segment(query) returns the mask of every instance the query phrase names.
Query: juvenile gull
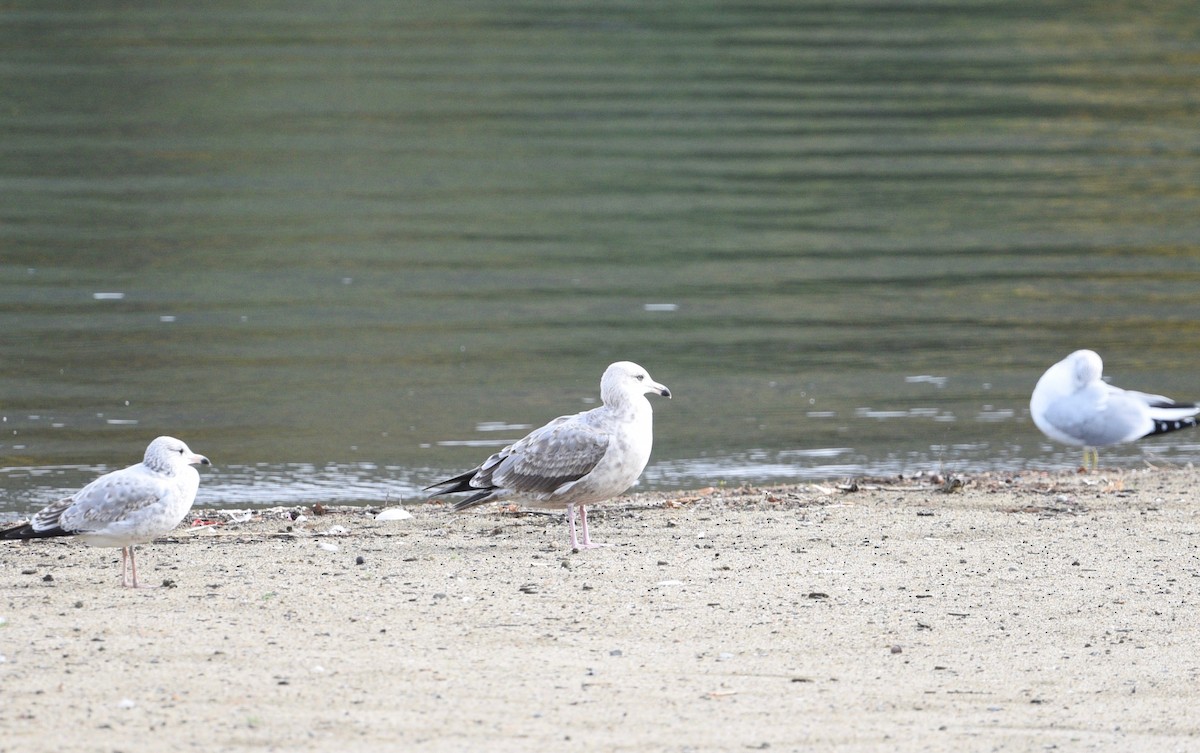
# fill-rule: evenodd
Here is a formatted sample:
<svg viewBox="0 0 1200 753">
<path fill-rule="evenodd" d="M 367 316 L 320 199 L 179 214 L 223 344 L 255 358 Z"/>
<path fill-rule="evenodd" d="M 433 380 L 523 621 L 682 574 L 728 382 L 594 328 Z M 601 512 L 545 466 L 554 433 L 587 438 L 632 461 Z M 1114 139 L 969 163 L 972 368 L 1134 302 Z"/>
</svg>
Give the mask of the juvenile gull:
<svg viewBox="0 0 1200 753">
<path fill-rule="evenodd" d="M 73 495 L 47 506 L 35 515 L 29 523 L 0 531 L 0 539 L 29 539 L 62 536 L 76 536 L 87 544 L 103 547 L 122 547 L 122 586 L 138 587 L 134 544 L 146 542 L 175 528 L 193 504 L 199 484 L 199 474 L 190 464 L 211 464 L 206 457 L 193 453 L 183 441 L 163 435 L 150 443 L 141 463 L 101 476 Z M 126 577 L 126 561 L 132 578 Z"/>
<path fill-rule="evenodd" d="M 1095 448 L 1133 441 L 1144 437 L 1196 426 L 1200 405 L 1192 403 L 1180 403 L 1163 396 L 1122 389 L 1106 383 L 1101 379 L 1103 364 L 1099 355 L 1091 350 L 1078 350 L 1048 369 L 1035 386 L 1030 403 L 1031 416 L 1038 428 L 1051 439 L 1070 445 L 1084 447 L 1084 464 L 1087 465 L 1089 449 L 1098 462 Z"/>
<path fill-rule="evenodd" d="M 651 393 L 671 398 L 670 389 L 652 380 L 645 369 L 635 363 L 624 361 L 611 364 L 601 377 L 602 406 L 581 413 L 559 417 L 491 456 L 479 466 L 455 477 L 431 485 L 425 490 L 436 489 L 439 495 L 474 491 L 473 495 L 454 504 L 456 510 L 511 496 L 519 497 L 536 507 L 566 507 L 571 546 L 574 551 L 602 546 L 590 540 L 585 505 L 598 503 L 621 494 L 637 480 L 647 464 L 653 444 L 652 409 L 645 395 Z M 583 539 L 577 537 L 575 521 L 577 506 Z"/>
</svg>

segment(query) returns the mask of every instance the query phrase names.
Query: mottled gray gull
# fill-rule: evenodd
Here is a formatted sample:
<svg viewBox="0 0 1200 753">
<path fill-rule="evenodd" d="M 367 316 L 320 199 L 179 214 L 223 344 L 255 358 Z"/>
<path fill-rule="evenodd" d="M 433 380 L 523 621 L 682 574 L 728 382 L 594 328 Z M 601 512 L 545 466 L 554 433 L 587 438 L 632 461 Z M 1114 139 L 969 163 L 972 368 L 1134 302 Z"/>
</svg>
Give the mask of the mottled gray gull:
<svg viewBox="0 0 1200 753">
<path fill-rule="evenodd" d="M 454 504 L 455 511 L 512 495 L 536 507 L 566 507 L 572 550 L 590 549 L 601 545 L 590 540 L 585 505 L 598 503 L 623 493 L 638 479 L 649 459 L 653 442 L 652 408 L 645 396 L 648 392 L 671 398 L 670 389 L 652 380 L 644 368 L 629 361 L 610 364 L 600 381 L 603 405 L 581 413 L 559 417 L 493 455 L 477 467 L 455 477 L 430 485 L 426 490 L 437 489 L 437 495 L 474 491 L 473 495 Z M 582 541 L 576 536 L 576 507 L 581 521 Z"/>
<path fill-rule="evenodd" d="M 145 542 L 173 530 L 192 506 L 198 489 L 199 475 L 191 465 L 211 463 L 206 457 L 193 453 L 183 441 L 163 435 L 150 442 L 142 462 L 101 476 L 74 494 L 42 509 L 28 523 L 0 531 L 0 539 L 31 539 L 73 535 L 88 544 L 103 547 L 120 547 L 122 551 L 122 586 L 139 587 L 133 545 Z M 126 561 L 132 577 L 126 576 Z"/>
<path fill-rule="evenodd" d="M 1098 466 L 1097 447 L 1130 442 L 1144 437 L 1196 426 L 1200 405 L 1192 403 L 1181 403 L 1163 396 L 1122 389 L 1102 381 L 1103 364 L 1099 355 L 1091 350 L 1078 350 L 1049 368 L 1036 384 L 1029 407 L 1033 421 L 1046 436 L 1068 445 L 1084 447 L 1084 466 L 1088 466 L 1088 451 L 1092 452 Z"/>
</svg>

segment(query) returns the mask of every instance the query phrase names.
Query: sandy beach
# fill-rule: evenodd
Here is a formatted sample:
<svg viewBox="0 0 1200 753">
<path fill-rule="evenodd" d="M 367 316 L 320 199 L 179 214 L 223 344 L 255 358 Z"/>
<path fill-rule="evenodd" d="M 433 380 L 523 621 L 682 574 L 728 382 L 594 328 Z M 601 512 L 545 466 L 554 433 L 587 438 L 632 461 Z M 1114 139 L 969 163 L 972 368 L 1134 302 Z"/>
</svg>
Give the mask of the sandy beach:
<svg viewBox="0 0 1200 753">
<path fill-rule="evenodd" d="M 0 751 L 525 751 L 539 750 L 674 751 L 798 750 L 883 751 L 1200 750 L 1200 535 L 1194 469 L 967 476 L 961 485 L 934 477 L 626 496 L 592 514 L 592 536 L 611 548 L 571 554 L 562 516 L 493 506 L 456 514 L 439 504 L 413 505 L 411 520 L 377 521 L 372 508 L 274 510 L 241 516 L 197 509 L 190 518 L 219 524 L 186 527 L 138 550 L 141 579 L 166 586 L 136 591 L 119 587 L 119 552 L 66 541 L 8 542 L 1 548 Z"/>
</svg>

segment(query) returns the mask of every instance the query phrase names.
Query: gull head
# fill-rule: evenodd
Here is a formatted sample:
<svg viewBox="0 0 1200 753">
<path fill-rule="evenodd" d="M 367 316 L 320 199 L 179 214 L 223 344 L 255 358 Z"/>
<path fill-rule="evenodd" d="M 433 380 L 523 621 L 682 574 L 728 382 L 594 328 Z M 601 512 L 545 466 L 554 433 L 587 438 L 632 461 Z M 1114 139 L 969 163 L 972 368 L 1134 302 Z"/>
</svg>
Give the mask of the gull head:
<svg viewBox="0 0 1200 753">
<path fill-rule="evenodd" d="M 210 460 L 206 457 L 195 453 L 181 440 L 168 436 L 160 436 L 151 442 L 146 451 L 143 462 L 149 468 L 163 472 L 172 473 L 179 469 L 193 464 L 210 465 Z"/>
<path fill-rule="evenodd" d="M 1093 350 L 1081 349 L 1071 354 L 1067 359 L 1071 366 L 1074 389 L 1079 389 L 1091 383 L 1100 379 L 1103 371 L 1103 363 L 1101 357 Z"/>
<path fill-rule="evenodd" d="M 655 382 L 644 368 L 634 362 L 621 361 L 611 364 L 605 371 L 601 381 L 601 398 L 606 405 L 618 404 L 627 401 L 633 397 L 651 393 L 670 398 L 672 393 L 665 385 Z"/>
</svg>

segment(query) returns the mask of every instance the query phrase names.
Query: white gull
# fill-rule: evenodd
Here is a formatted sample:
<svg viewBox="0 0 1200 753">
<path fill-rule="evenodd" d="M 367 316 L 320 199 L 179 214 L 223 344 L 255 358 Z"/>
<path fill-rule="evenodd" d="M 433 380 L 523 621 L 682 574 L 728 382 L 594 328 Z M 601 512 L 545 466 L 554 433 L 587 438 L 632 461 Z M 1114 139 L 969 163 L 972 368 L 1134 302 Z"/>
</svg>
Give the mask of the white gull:
<svg viewBox="0 0 1200 753">
<path fill-rule="evenodd" d="M 475 492 L 471 496 L 454 504 L 455 511 L 513 495 L 536 507 L 566 507 L 572 550 L 602 546 L 590 540 L 585 506 L 605 501 L 624 492 L 638 479 L 649 459 L 653 442 L 652 409 L 645 395 L 651 393 L 671 398 L 670 389 L 652 380 L 644 368 L 629 361 L 612 363 L 601 376 L 601 406 L 581 413 L 559 417 L 494 454 L 476 468 L 425 488 L 440 494 Z M 575 520 L 577 507 L 581 523 L 582 541 L 577 537 Z"/>
<path fill-rule="evenodd" d="M 164 435 L 153 440 L 147 448 L 142 462 L 97 478 L 79 491 L 42 509 L 28 523 L 0 531 L 0 539 L 31 539 L 73 535 L 91 546 L 122 548 L 122 585 L 139 587 L 133 547 L 169 532 L 177 526 L 193 504 L 199 486 L 199 474 L 190 464 L 210 464 L 206 457 L 193 453 L 183 441 Z M 131 572 L 131 580 L 126 575 L 126 561 Z"/>
<path fill-rule="evenodd" d="M 1144 437 L 1196 426 L 1200 405 L 1177 402 L 1167 397 L 1118 388 L 1102 380 L 1103 363 L 1099 355 L 1092 350 L 1078 350 L 1049 368 L 1037 383 L 1031 397 L 1030 410 L 1033 421 L 1046 436 L 1061 443 L 1085 448 L 1084 462 L 1087 466 L 1088 451 L 1099 447 L 1130 442 Z"/>
</svg>

